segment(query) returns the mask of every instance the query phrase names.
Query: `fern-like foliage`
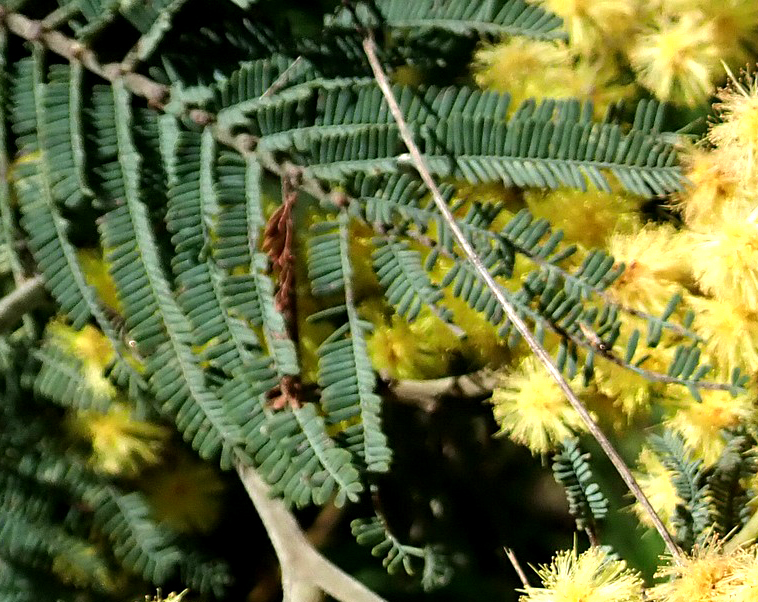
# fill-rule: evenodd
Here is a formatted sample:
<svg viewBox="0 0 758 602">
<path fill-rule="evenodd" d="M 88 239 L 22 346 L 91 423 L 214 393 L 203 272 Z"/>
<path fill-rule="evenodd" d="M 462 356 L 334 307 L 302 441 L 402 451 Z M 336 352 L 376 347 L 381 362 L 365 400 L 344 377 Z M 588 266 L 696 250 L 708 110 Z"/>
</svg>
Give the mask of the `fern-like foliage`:
<svg viewBox="0 0 758 602">
<path fill-rule="evenodd" d="M 382 564 L 390 574 L 394 574 L 402 569 L 409 575 L 415 575 L 422 566 L 423 573 L 421 581 L 424 589 L 428 591 L 446 584 L 452 576 L 448 558 L 432 545 L 422 548 L 401 543 L 397 538 L 389 532 L 379 516 L 375 516 L 369 519 L 357 519 L 351 522 L 351 529 L 359 544 L 371 546 L 371 554 L 382 558 Z"/>
<path fill-rule="evenodd" d="M 701 460 L 692 459 L 682 439 L 677 435 L 667 432 L 660 436 L 652 436 L 649 440 L 650 445 L 660 458 L 662 463 L 671 475 L 671 480 L 682 503 L 677 506 L 673 520 L 677 542 L 686 549 L 690 549 L 696 542 L 702 541 L 711 534 L 711 526 L 712 500 L 709 494 L 707 477 Z"/>
<path fill-rule="evenodd" d="M 157 520 L 137 481 L 106 477 L 87 464 L 67 437 L 67 420 L 83 410 L 107 413 L 116 399 L 144 418 L 170 426 L 202 458 L 223 468 L 253 465 L 289 505 L 360 502 L 378 481 L 395 479 L 383 388 L 368 351 L 373 326 L 367 317 L 362 281 L 376 282 L 396 315 L 412 323 L 431 313 L 462 339 L 452 306 L 455 298 L 477 312 L 513 347 L 520 339 L 494 298 L 459 252 L 417 175 L 360 45 L 363 27 L 386 33 L 382 56 L 388 65 L 432 65 L 467 60 L 480 36 L 521 35 L 544 39 L 565 38 L 559 17 L 525 0 L 358 2 L 319 16 L 317 32 L 307 31 L 276 3 L 236 0 L 215 2 L 213 11 L 186 0 L 4 2 L 0 44 L 0 271 L 3 292 L 39 272 L 53 301 L 25 317 L 24 328 L 0 337 L 0 420 L 0 591 L 10 599 L 30 600 L 33 577 L 48 570 L 81 576 L 81 588 L 111 597 L 110 575 L 125 572 L 157 585 L 181 581 L 207 595 L 222 596 L 228 577 L 225 564 Z M 438 85 L 392 86 L 405 119 L 463 232 L 538 337 L 557 336 L 556 360 L 563 371 L 590 379 L 598 354 L 646 376 L 641 341 L 651 348 L 673 332 L 681 344 L 665 377 L 697 393 L 705 374 L 697 334 L 672 320 L 679 299 L 674 298 L 661 316 L 635 312 L 647 322 L 647 337 L 635 329 L 619 351 L 624 308 L 605 293 L 625 267 L 603 251 L 590 251 L 582 262 L 571 263 L 575 251 L 549 223 L 522 210 L 506 222 L 497 203 L 458 201 L 454 181 L 505 186 L 610 190 L 613 182 L 640 196 L 668 194 L 683 185 L 672 140 L 661 132 L 663 110 L 657 103 L 641 102 L 630 127 L 611 113 L 603 122 L 592 121 L 592 106 L 577 100 L 530 102 L 511 108 L 510 97 L 441 78 Z M 449 580 L 451 563 L 434 543 L 401 544 L 377 513 L 374 519 L 353 525 L 358 540 L 372 545 L 390 570 L 415 571 L 429 588 Z M 707 503 L 702 474 L 677 440 L 662 439 L 659 444 L 686 504 L 678 523 L 683 543 L 703 534 Z M 604 500 L 590 482 L 585 456 L 570 442 L 556 461 L 556 475 L 566 486 L 580 526 L 594 524 L 604 513 Z M 80 338 L 87 328 L 102 336 L 108 366 L 87 360 Z M 732 491 L 736 476 L 726 459 L 709 484 L 714 492 Z M 736 525 L 732 501 L 718 508 L 720 529 Z M 93 276 L 82 256 L 90 252 L 103 257 L 103 275 Z M 51 321 L 74 334 L 68 347 L 51 334 Z M 530 266 L 516 286 L 505 287 L 519 260 Z M 366 233 L 366 257 L 355 256 L 357 228 Z M 69 585 L 56 582 L 55 598 L 69 599 Z M 737 372 L 730 383 L 737 390 L 745 381 Z"/>
<path fill-rule="evenodd" d="M 509 35 L 521 35 L 549 39 L 566 37 L 561 28 L 561 19 L 538 6 L 519 0 L 500 0 L 496 2 L 474 3 L 458 0 L 442 4 L 429 0 L 424 0 L 409 7 L 399 0 L 381 0 L 370 7 L 365 3 L 359 4 L 355 12 L 344 9 L 328 21 L 326 25 L 348 27 L 355 25 L 356 16 L 360 25 L 373 27 L 384 25 L 394 29 L 416 32 L 428 29 L 438 29 L 458 35 L 469 36 L 474 34 Z"/>
<path fill-rule="evenodd" d="M 577 528 L 581 530 L 588 529 L 594 530 L 597 524 L 607 515 L 608 503 L 599 486 L 593 479 L 592 472 L 588 461 L 590 457 L 589 453 L 584 453 L 580 450 L 577 439 L 569 439 L 564 442 L 560 451 L 553 456 L 553 473 L 556 479 L 565 489 L 569 505 L 569 512 L 575 517 Z"/>
<path fill-rule="evenodd" d="M 730 439 L 721 455 L 708 479 L 708 484 L 712 505 L 712 518 L 714 528 L 720 535 L 724 536 L 743 525 L 746 519 L 744 510 L 749 499 L 749 494 L 743 483 L 745 479 L 755 474 L 757 468 L 756 459 L 751 447 L 751 438 L 746 435 L 734 435 Z"/>
</svg>

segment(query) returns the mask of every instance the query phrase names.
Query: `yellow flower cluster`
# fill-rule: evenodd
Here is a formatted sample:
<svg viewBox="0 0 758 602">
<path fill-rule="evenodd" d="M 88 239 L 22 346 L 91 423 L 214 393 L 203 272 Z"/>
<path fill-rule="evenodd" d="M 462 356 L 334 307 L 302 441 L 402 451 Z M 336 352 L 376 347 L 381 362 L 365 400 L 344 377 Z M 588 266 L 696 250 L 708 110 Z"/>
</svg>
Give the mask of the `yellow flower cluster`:
<svg viewBox="0 0 758 602">
<path fill-rule="evenodd" d="M 132 477 L 138 474 L 144 467 L 157 464 L 161 459 L 162 453 L 171 431 L 165 426 L 147 421 L 135 419 L 132 415 L 132 410 L 128 404 L 114 401 L 106 413 L 82 410 L 71 413 L 67 422 L 70 433 L 90 444 L 90 462 L 96 470 L 107 475 Z"/>
<path fill-rule="evenodd" d="M 660 569 L 657 576 L 666 579 L 645 591 L 640 576 L 628 568 L 623 560 L 615 559 L 601 548 L 593 547 L 580 555 L 574 550 L 558 552 L 550 565 L 541 566 L 537 571 L 542 583 L 541 587 L 528 586 L 523 591 L 521 602 L 639 602 L 646 600 L 653 602 L 752 602 L 758 598 L 758 547 L 725 551 L 716 540 L 712 539 L 703 545 L 695 547 L 691 555 L 685 555 L 681 563 L 672 563 Z"/>
<path fill-rule="evenodd" d="M 758 550 L 754 545 L 747 549 L 724 550 L 717 540 L 712 540 L 701 546 L 695 546 L 692 554 L 685 557 L 683 562 L 671 564 L 659 569 L 658 577 L 668 578 L 649 590 L 648 597 L 653 602 L 750 602 L 755 600 L 758 595 Z"/>
<path fill-rule="evenodd" d="M 491 400 L 495 417 L 501 427 L 501 433 L 506 434 L 516 442 L 525 445 L 535 454 L 541 454 L 553 450 L 565 439 L 586 429 L 580 417 L 570 404 L 554 380 L 534 357 L 528 357 L 522 363 L 519 369 L 504 375 Z"/>
<path fill-rule="evenodd" d="M 722 3 L 704 0 L 540 0 L 545 8 L 563 18 L 569 37 L 568 45 L 513 38 L 492 46 L 485 46 L 478 52 L 475 65 L 477 82 L 482 86 L 512 92 L 516 104 L 529 97 L 577 97 L 593 101 L 602 111 L 609 103 L 635 95 L 635 86 L 626 74 L 631 67 L 636 83 L 662 100 L 693 106 L 705 101 L 724 74 L 722 62 L 738 66 L 747 60 L 758 25 L 758 5 L 751 0 L 728 0 Z"/>
<path fill-rule="evenodd" d="M 642 580 L 638 574 L 629 569 L 624 561 L 613 558 L 603 548 L 593 547 L 578 556 L 576 550 L 562 551 L 557 554 L 550 565 L 541 566 L 537 571 L 542 583 L 542 587 L 526 587 L 520 602 L 641 602 L 643 598 Z"/>
</svg>

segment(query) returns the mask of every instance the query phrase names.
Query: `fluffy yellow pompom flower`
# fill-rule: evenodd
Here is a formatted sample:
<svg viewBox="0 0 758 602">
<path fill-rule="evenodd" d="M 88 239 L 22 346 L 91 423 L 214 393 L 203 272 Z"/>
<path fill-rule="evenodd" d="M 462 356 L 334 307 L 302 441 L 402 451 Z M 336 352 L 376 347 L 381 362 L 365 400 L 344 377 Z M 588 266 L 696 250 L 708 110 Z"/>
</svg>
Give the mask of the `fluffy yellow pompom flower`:
<svg viewBox="0 0 758 602">
<path fill-rule="evenodd" d="M 740 602 L 754 602 L 758 601 L 758 549 L 754 544 L 747 549 L 742 557 L 742 562 L 737 563 L 737 566 L 733 569 L 731 578 L 728 580 L 729 592 L 731 595 L 731 600 L 736 600 Z"/>
<path fill-rule="evenodd" d="M 515 37 L 495 45 L 483 47 L 475 53 L 473 67 L 475 80 L 480 87 L 509 93 L 512 98 L 511 107 L 517 107 L 528 98 L 576 98 L 593 101 L 596 114 L 601 116 L 608 105 L 629 96 L 633 90 L 631 86 L 619 82 L 618 66 L 606 57 L 593 61 L 575 56 L 567 45 L 518 37 Z"/>
<path fill-rule="evenodd" d="M 593 189 L 584 192 L 579 190 L 561 188 L 556 190 L 529 189 L 524 192 L 527 207 L 534 217 L 548 219 L 554 228 L 562 230 L 568 242 L 580 243 L 587 248 L 604 247 L 611 232 L 631 232 L 638 223 L 637 212 L 639 208 L 639 200 L 623 193 L 615 194 Z"/>
<path fill-rule="evenodd" d="M 657 576 L 667 579 L 647 591 L 649 599 L 653 602 L 714 602 L 721 601 L 726 602 L 733 573 L 742 563 L 743 552 L 724 553 L 718 543 L 712 540 L 702 546 L 695 546 L 692 555 L 686 556 L 681 564 L 673 563 L 658 570 Z M 729 596 L 727 600 L 741 600 Z"/>
<path fill-rule="evenodd" d="M 746 424 L 753 421 L 756 415 L 752 400 L 745 394 L 733 398 L 728 391 L 706 390 L 700 392 L 703 401 L 698 402 L 682 387 L 672 387 L 671 393 L 675 411 L 666 423 L 669 428 L 680 434 L 689 448 L 708 465 L 715 463 L 725 448 L 724 430 Z"/>
<path fill-rule="evenodd" d="M 694 274 L 703 290 L 721 300 L 727 300 L 753 311 L 758 310 L 758 207 L 753 209 L 743 204 L 732 203 L 723 208 L 720 218 L 709 231 L 692 232 L 689 237 L 692 245 L 692 261 Z"/>
<path fill-rule="evenodd" d="M 653 391 L 653 383 L 635 372 L 606 360 L 599 358 L 596 362 L 594 383 L 599 393 L 606 396 L 614 401 L 614 405 L 620 408 L 623 413 L 627 418 L 631 418 L 636 414 L 649 408 Z"/>
<path fill-rule="evenodd" d="M 427 309 L 422 310 L 418 318 L 411 324 L 396 313 L 386 317 L 382 307 L 372 301 L 361 305 L 361 314 L 367 317 L 375 326 L 374 330 L 367 338 L 367 349 L 375 369 L 387 377 L 395 379 L 427 379 L 440 377 L 447 374 L 453 351 L 460 348 L 461 343 L 449 326 Z"/>
<path fill-rule="evenodd" d="M 730 85 L 718 91 L 720 102 L 715 107 L 718 112 L 720 121 L 711 126 L 707 135 L 710 142 L 718 146 L 727 158 L 724 166 L 744 181 L 750 181 L 755 174 L 755 163 L 758 150 L 758 82 L 755 74 L 744 74 L 741 82 L 732 76 Z"/>
<path fill-rule="evenodd" d="M 675 205 L 681 210 L 686 224 L 692 228 L 699 229 L 709 229 L 712 225 L 714 215 L 718 214 L 734 197 L 736 191 L 737 183 L 728 167 L 729 157 L 718 149 L 709 151 L 692 150 L 682 158 L 686 166 L 686 176 L 689 181 L 687 188 L 678 195 Z"/>
<path fill-rule="evenodd" d="M 50 344 L 60 348 L 76 357 L 81 363 L 81 374 L 87 386 L 95 393 L 111 399 L 115 398 L 117 394 L 116 388 L 105 375 L 105 370 L 115 357 L 115 352 L 111 343 L 100 330 L 90 325 L 86 325 L 80 330 L 76 330 L 61 321 L 55 320 L 47 324 L 46 333 L 49 338 Z"/>
<path fill-rule="evenodd" d="M 687 250 L 682 243 L 686 241 L 670 226 L 648 226 L 631 233 L 614 233 L 609 240 L 608 251 L 619 262 L 625 262 L 626 268 L 622 275 L 608 287 L 608 293 L 617 301 L 627 306 L 643 309 L 649 312 L 660 314 L 666 307 L 672 295 L 680 291 L 682 284 L 688 283 L 691 278 Z"/>
<path fill-rule="evenodd" d="M 97 294 L 99 300 L 103 302 L 109 309 L 120 314 L 124 311 L 117 293 L 115 282 L 108 270 L 108 265 L 103 258 L 101 253 L 97 250 L 93 249 L 82 249 L 77 252 L 77 256 L 83 271 L 87 284 L 94 288 Z"/>
<path fill-rule="evenodd" d="M 545 453 L 553 449 L 565 439 L 578 431 L 586 430 L 585 425 L 552 378 L 538 361 L 532 357 L 527 357 L 517 370 L 503 376 L 491 399 L 495 418 L 500 426 L 500 432 L 508 435 L 513 441 L 525 445 L 535 454 Z"/>
<path fill-rule="evenodd" d="M 544 565 L 536 570 L 542 582 L 542 587 L 529 586 L 524 589 L 525 595 L 520 598 L 522 602 L 637 602 L 643 600 L 642 581 L 639 575 L 629 569 L 624 561 L 612 557 L 600 547 L 592 547 L 578 556 L 575 550 L 558 552 L 550 565 Z"/>
<path fill-rule="evenodd" d="M 638 81 L 656 95 L 659 99 L 693 106 L 705 101 L 714 88 L 716 75 L 721 72 L 720 55 L 716 41 L 713 25 L 698 13 L 686 13 L 677 19 L 667 18 L 659 19 L 655 26 L 637 36 L 635 43 L 629 54 L 630 61 L 636 72 Z"/>
<path fill-rule="evenodd" d="M 217 523 L 220 515 L 224 485 L 218 473 L 212 466 L 193 457 L 186 453 L 181 453 L 170 465 L 157 467 L 142 479 L 142 487 L 146 494 L 157 518 L 179 532 L 190 533 L 205 533 L 211 531 Z"/>
<path fill-rule="evenodd" d="M 637 463 L 638 469 L 635 473 L 635 478 L 664 524 L 670 529 L 677 505 L 683 502 L 672 481 L 670 472 L 662 463 L 658 456 L 650 448 L 643 448 L 638 457 Z M 634 512 L 638 517 L 641 523 L 651 528 L 654 526 L 647 511 L 643 508 L 639 502 L 635 502 L 632 508 Z"/>
<path fill-rule="evenodd" d="M 464 338 L 460 341 L 460 350 L 463 355 L 476 366 L 493 365 L 500 365 L 508 355 L 507 342 L 500 338 L 498 334 L 498 328 L 489 321 L 484 314 L 473 309 L 462 299 L 454 297 L 449 291 L 445 291 L 445 304 L 453 313 L 455 324 L 462 329 L 465 334 Z"/>
<path fill-rule="evenodd" d="M 758 4 L 753 0 L 723 0 L 717 3 L 710 0 L 700 0 L 700 5 L 707 19 L 712 21 L 716 43 L 720 50 L 722 58 L 726 61 L 733 64 L 743 64 L 749 59 L 749 54 L 746 50 L 746 46 L 753 44 L 755 35 L 758 28 Z"/>
<path fill-rule="evenodd" d="M 582 50 L 597 48 L 602 39 L 606 44 L 610 40 L 622 41 L 627 36 L 636 19 L 638 7 L 638 0 L 541 0 L 545 8 L 563 18 L 565 27 L 568 32 L 571 45 Z"/>
<path fill-rule="evenodd" d="M 735 304 L 729 301 L 698 297 L 687 297 L 687 303 L 696 314 L 694 326 L 706 341 L 705 349 L 718 370 L 725 374 L 730 374 L 735 367 L 751 372 L 758 372 L 758 313 L 748 310 L 741 304 Z"/>
<path fill-rule="evenodd" d="M 70 416 L 68 424 L 71 432 L 91 445 L 90 463 L 99 471 L 106 474 L 131 477 L 139 473 L 144 467 L 158 463 L 170 432 L 167 428 L 151 422 L 136 420 L 131 416 L 131 410 L 127 404 L 117 402 L 112 404 L 107 413 L 102 413 L 87 411 L 79 411 Z"/>
<path fill-rule="evenodd" d="M 94 365 L 103 370 L 111 363 L 115 356 L 115 352 L 109 339 L 98 329 L 90 325 L 85 325 L 81 330 L 77 330 L 58 320 L 49 323 L 46 329 L 52 340 L 63 348 L 72 353 L 84 363 Z"/>
<path fill-rule="evenodd" d="M 571 55 L 565 45 L 519 37 L 514 37 L 506 41 L 495 45 L 482 47 L 475 53 L 473 67 L 476 84 L 482 87 L 511 93 L 513 106 L 517 106 L 526 99 L 533 97 L 541 97 L 549 93 L 554 97 L 569 96 L 559 66 L 572 63 Z"/>
</svg>

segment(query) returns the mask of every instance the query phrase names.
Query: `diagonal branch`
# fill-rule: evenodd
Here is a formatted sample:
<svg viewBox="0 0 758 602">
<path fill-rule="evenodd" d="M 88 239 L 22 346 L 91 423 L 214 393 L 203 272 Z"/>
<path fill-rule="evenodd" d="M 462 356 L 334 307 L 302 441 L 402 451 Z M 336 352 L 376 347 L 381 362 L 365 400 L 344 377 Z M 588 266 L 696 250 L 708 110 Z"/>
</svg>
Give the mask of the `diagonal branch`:
<svg viewBox="0 0 758 602">
<path fill-rule="evenodd" d="M 369 33 L 364 39 L 363 45 L 374 75 L 400 131 L 401 136 L 423 181 L 431 193 L 435 203 L 458 244 L 483 281 L 493 294 L 508 318 L 513 324 L 570 402 L 621 476 L 627 486 L 649 515 L 672 556 L 680 564 L 683 559 L 682 553 L 632 474 L 629 468 L 581 401 L 577 397 L 548 353 L 537 341 L 524 321 L 518 314 L 462 232 L 433 179 L 405 120 L 393 93 L 386 74 L 379 61 L 373 36 Z"/>
<path fill-rule="evenodd" d="M 485 283 L 492 291 L 505 313 L 556 381 L 612 462 L 629 488 L 648 513 L 675 559 L 680 562 L 682 554 L 630 472 L 627 466 L 570 388 L 548 354 L 535 339 L 461 232 L 438 190 L 404 120 L 376 54 L 376 47 L 372 38 L 366 38 L 363 44 L 376 79 L 388 103 L 419 174 L 432 193 L 435 203 L 450 227 L 456 240 Z M 0 7 L 0 23 L 10 31 L 26 40 L 40 42 L 49 50 L 73 62 L 79 61 L 85 68 L 112 83 L 119 79 L 135 95 L 145 98 L 150 106 L 157 109 L 165 109 L 170 93 L 169 88 L 137 73 L 127 72 L 121 64 L 102 64 L 93 52 L 78 42 L 48 28 L 54 20 L 46 22 L 34 20 Z M 234 148 L 247 157 L 253 150 L 255 139 L 246 133 L 236 135 L 213 124 L 214 115 L 195 109 L 188 115 L 200 125 L 210 125 L 214 131 L 214 137 L 222 143 Z M 281 176 L 302 171 L 299 167 L 287 163 L 281 164 L 270 157 L 257 153 L 257 157 L 267 169 Z M 301 187 L 320 200 L 334 200 L 316 181 L 302 182 Z M 325 563 L 344 577 L 348 578 L 310 547 L 312 554 L 317 555 L 321 562 L 310 559 L 311 568 Z M 369 592 L 373 598 L 362 596 L 346 597 L 334 596 L 340 599 L 382 600 Z M 258 477 L 251 472 L 247 476 Z"/>
<path fill-rule="evenodd" d="M 237 472 L 259 514 L 280 562 L 282 572 L 283 602 L 308 602 L 320 599 L 321 591 L 342 602 L 386 602 L 381 597 L 331 563 L 312 546 L 292 515 L 285 507 L 282 501 L 270 497 L 269 488 L 261 477 L 254 469 L 237 463 Z"/>
<path fill-rule="evenodd" d="M 5 332 L 12 328 L 24 315 L 32 311 L 41 305 L 47 299 L 47 295 L 44 285 L 44 279 L 40 274 L 21 283 L 11 292 L 0 299 L 0 333 Z"/>
</svg>

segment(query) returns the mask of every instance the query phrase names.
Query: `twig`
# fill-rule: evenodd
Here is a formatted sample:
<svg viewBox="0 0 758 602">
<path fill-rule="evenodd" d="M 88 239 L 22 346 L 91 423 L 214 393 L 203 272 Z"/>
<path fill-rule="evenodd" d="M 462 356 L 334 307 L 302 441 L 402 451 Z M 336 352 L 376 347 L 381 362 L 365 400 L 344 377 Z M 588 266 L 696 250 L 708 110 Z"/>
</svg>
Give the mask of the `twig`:
<svg viewBox="0 0 758 602">
<path fill-rule="evenodd" d="M 528 579 L 512 549 L 504 547 L 504 551 L 508 559 L 513 567 L 519 578 L 524 588 L 529 588 L 530 586 Z"/>
<path fill-rule="evenodd" d="M 303 602 L 319 599 L 321 591 L 342 602 L 386 602 L 382 598 L 333 564 L 317 551 L 308 540 L 293 516 L 285 507 L 281 500 L 271 498 L 269 488 L 261 477 L 255 470 L 238 462 L 236 468 L 240 478 L 259 514 L 279 560 L 282 572 L 282 586 L 284 591 L 283 602 Z"/>
<path fill-rule="evenodd" d="M 589 542 L 592 547 L 596 547 L 600 545 L 597 535 L 595 532 L 594 528 L 590 527 L 585 527 L 584 531 L 588 537 Z"/>
<path fill-rule="evenodd" d="M 16 13 L 5 13 L 0 6 L 0 19 L 11 32 L 27 40 L 40 42 L 48 49 L 72 62 L 78 61 L 90 71 L 111 82 L 122 77 L 127 88 L 137 95 L 147 99 L 151 106 L 158 108 L 163 107 L 169 94 L 169 88 L 141 75 L 134 73 L 125 73 L 119 64 L 101 64 L 94 52 L 75 40 L 69 38 L 59 32 L 46 29 L 41 21 L 36 21 Z"/>
<path fill-rule="evenodd" d="M 165 33 L 170 29 L 172 19 L 188 0 L 173 0 L 168 6 L 161 9 L 159 14 L 147 32 L 140 36 L 133 48 L 128 51 L 121 63 L 122 69 L 126 72 L 131 72 L 135 70 L 140 62 L 144 62 L 154 51 L 162 40 Z"/>
<path fill-rule="evenodd" d="M 493 294 L 506 315 L 556 382 L 612 463 L 630 490 L 649 515 L 675 561 L 681 565 L 683 558 L 682 553 L 625 463 L 584 405 L 577 397 L 548 353 L 539 343 L 509 301 L 462 232 L 431 175 L 409 129 L 393 93 L 387 77 L 377 57 L 375 41 L 369 32 L 362 42 L 375 78 L 383 94 L 419 174 L 431 193 L 435 203 L 452 233 L 456 241 L 483 281 Z"/>
<path fill-rule="evenodd" d="M 27 313 L 40 306 L 46 298 L 46 292 L 44 286 L 44 281 L 43 276 L 39 275 L 23 282 L 7 295 L 0 300 L 0 332 L 6 332 Z"/>
<path fill-rule="evenodd" d="M 42 25 L 44 29 L 53 29 L 66 22 L 75 14 L 79 11 L 79 3 L 68 3 L 56 9 L 47 15 L 42 21 Z"/>
<path fill-rule="evenodd" d="M 475 399 L 490 396 L 497 383 L 497 376 L 490 370 L 486 368 L 469 374 L 426 380 L 404 380 L 390 381 L 387 386 L 391 395 L 397 401 L 418 406 L 427 411 L 433 410 L 441 398 L 449 396 L 464 399 Z"/>
<path fill-rule="evenodd" d="M 521 311 L 526 313 L 535 323 L 539 322 L 546 328 L 565 340 L 570 341 L 583 348 L 594 351 L 597 355 L 627 370 L 634 372 L 649 381 L 658 383 L 691 386 L 704 390 L 715 390 L 728 391 L 732 389 L 732 385 L 727 383 L 703 380 L 689 381 L 660 372 L 648 370 L 623 359 L 606 346 L 594 344 L 585 333 L 581 338 L 557 326 L 554 322 L 543 317 L 538 313 L 527 307 L 520 307 Z M 608 295 L 596 287 L 581 282 L 576 277 L 552 264 L 529 253 L 526 249 L 513 245 L 516 250 L 539 265 L 544 265 L 554 269 L 566 279 L 576 281 L 587 287 L 611 305 L 631 315 L 645 319 L 656 318 L 651 314 L 633 309 L 612 301 Z M 438 251 L 444 257 L 457 260 L 458 256 L 451 252 L 429 236 L 410 228 L 403 231 L 403 235 L 416 241 L 425 246 Z M 668 330 L 691 338 L 697 341 L 703 341 L 697 334 L 677 324 L 664 320 L 661 325 Z M 363 218 L 366 223 L 381 235 L 391 230 L 385 223 L 369 222 Z M 459 338 L 466 334 L 459 329 L 452 332 Z"/>
<path fill-rule="evenodd" d="M 290 78 L 292 73 L 303 60 L 303 56 L 298 56 L 279 76 L 261 96 L 263 98 L 270 96 L 274 94 L 287 83 Z"/>
</svg>

